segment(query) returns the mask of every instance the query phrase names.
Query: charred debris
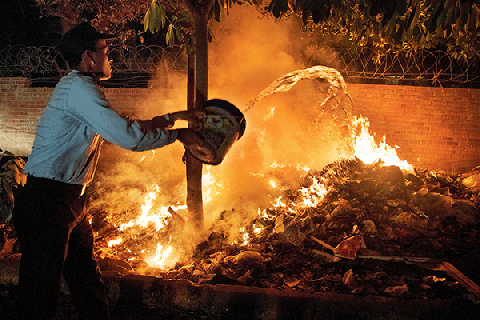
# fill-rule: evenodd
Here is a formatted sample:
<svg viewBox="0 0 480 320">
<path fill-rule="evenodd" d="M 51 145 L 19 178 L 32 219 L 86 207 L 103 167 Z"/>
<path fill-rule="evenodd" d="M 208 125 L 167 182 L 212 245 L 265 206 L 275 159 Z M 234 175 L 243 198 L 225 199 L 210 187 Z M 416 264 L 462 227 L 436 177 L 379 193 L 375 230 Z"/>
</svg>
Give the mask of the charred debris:
<svg viewBox="0 0 480 320">
<path fill-rule="evenodd" d="M 453 175 L 417 169 L 410 173 L 402 172 L 397 166 L 384 166 L 380 163 L 368 165 L 357 159 L 337 161 L 316 172 L 308 173 L 300 189 L 286 190 L 283 199 L 284 205 L 268 208 L 244 228 L 249 242 L 240 240 L 232 243 L 229 233 L 231 217 L 240 213 L 234 210 L 224 211 L 213 225 L 208 239 L 198 245 L 192 258 L 186 263 L 179 263 L 169 271 L 151 268 L 146 274 L 159 276 L 166 279 L 186 279 L 198 284 L 231 284 L 319 293 L 349 293 L 361 295 L 393 296 L 408 299 L 467 299 L 479 303 L 480 289 L 476 284 L 480 279 L 480 191 L 466 186 L 465 179 L 476 175 L 476 170 L 466 174 Z M 314 206 L 296 210 L 291 210 L 304 194 L 299 190 L 306 190 L 320 180 L 330 191 Z M 137 266 L 104 254 L 98 261 L 104 271 L 123 274 L 138 272 Z M 100 236 L 97 246 L 104 247 Z"/>
</svg>

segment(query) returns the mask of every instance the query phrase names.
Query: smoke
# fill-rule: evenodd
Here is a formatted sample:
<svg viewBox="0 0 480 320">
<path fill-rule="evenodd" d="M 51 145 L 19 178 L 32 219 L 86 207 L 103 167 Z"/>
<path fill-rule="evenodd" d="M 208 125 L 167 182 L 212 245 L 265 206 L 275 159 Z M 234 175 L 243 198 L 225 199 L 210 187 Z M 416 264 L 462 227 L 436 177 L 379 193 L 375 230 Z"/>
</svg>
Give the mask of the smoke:
<svg viewBox="0 0 480 320">
<path fill-rule="evenodd" d="M 308 169 L 318 169 L 338 158 L 340 138 L 332 129 L 335 120 L 329 112 L 328 106 L 319 107 L 319 103 L 325 99 L 329 85 L 319 80 L 301 81 L 289 91 L 265 97 L 244 114 L 247 122 L 245 134 L 232 147 L 221 164 L 217 166 L 204 165 L 204 206 L 206 226 L 215 225 L 220 216 L 232 230 L 237 230 L 257 214 L 257 210 L 268 206 L 273 197 L 280 195 L 282 191 L 300 183 Z M 252 7 L 235 6 L 222 22 L 209 24 L 214 38 L 209 48 L 209 98 L 227 99 L 244 112 L 246 104 L 273 81 L 284 74 L 307 67 L 302 61 L 300 49 L 305 36 L 301 30 L 301 22 L 294 17 L 279 22 L 270 17 L 264 17 Z M 104 146 L 97 174 L 91 206 L 93 211 L 102 211 L 118 223 L 125 223 L 136 214 L 149 187 L 157 184 L 161 190 L 155 204 L 162 206 L 185 203 L 186 195 L 185 167 L 182 162 L 183 146 L 178 142 L 158 150 L 139 153 L 129 152 L 109 144 Z M 168 92 L 152 90 L 150 96 L 139 102 L 134 114 L 140 118 L 147 118 L 173 111 L 186 109 L 186 75 L 168 71 L 168 83 L 173 86 Z"/>
<path fill-rule="evenodd" d="M 285 188 L 301 183 L 307 167 L 312 169 L 321 168 L 339 156 L 336 147 L 339 138 L 329 127 L 332 123 L 331 115 L 320 108 L 318 104 L 325 99 L 328 87 L 323 81 L 302 80 L 288 92 L 275 94 L 264 98 L 245 113 L 247 123 L 245 135 L 234 144 L 221 165 L 206 169 L 223 184 L 222 193 L 206 206 L 214 218 L 218 208 L 244 208 L 248 214 L 256 214 L 255 208 L 267 206 L 273 196 L 278 195 Z M 245 105 L 277 78 L 292 71 L 307 68 L 303 61 L 301 48 L 306 36 L 301 30 L 301 21 L 292 16 L 287 20 L 277 21 L 271 17 L 264 17 L 253 8 L 235 6 L 223 22 L 210 24 L 214 39 L 209 48 L 209 97 L 226 99 L 232 102 L 241 110 L 245 110 Z"/>
</svg>

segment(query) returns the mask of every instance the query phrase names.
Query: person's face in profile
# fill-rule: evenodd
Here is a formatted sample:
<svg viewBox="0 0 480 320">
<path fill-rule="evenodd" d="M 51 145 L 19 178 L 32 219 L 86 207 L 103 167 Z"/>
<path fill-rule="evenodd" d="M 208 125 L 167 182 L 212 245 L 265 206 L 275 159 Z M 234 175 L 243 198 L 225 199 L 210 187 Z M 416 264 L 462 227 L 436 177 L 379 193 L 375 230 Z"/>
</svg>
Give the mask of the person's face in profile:
<svg viewBox="0 0 480 320">
<path fill-rule="evenodd" d="M 91 53 L 91 57 L 93 61 L 92 69 L 91 72 L 95 73 L 99 78 L 101 80 L 108 80 L 112 75 L 112 60 L 109 60 L 109 43 L 104 39 L 99 39 L 95 45 L 96 51 Z"/>
</svg>

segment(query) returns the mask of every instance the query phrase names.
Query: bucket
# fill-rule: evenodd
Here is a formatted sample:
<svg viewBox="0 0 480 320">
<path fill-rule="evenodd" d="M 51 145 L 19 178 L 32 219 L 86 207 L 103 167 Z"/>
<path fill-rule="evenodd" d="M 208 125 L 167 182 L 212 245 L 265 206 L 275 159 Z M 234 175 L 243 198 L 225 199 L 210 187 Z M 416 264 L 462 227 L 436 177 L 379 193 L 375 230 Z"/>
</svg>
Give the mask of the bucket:
<svg viewBox="0 0 480 320">
<path fill-rule="evenodd" d="M 205 116 L 202 130 L 198 133 L 206 143 L 202 147 L 195 145 L 187 146 L 186 150 L 198 160 L 206 164 L 217 165 L 221 163 L 235 141 L 239 139 L 244 134 L 246 123 L 244 116 L 240 110 L 228 101 L 219 99 L 213 99 L 207 101 L 203 106 L 201 111 L 205 112 Z"/>
</svg>

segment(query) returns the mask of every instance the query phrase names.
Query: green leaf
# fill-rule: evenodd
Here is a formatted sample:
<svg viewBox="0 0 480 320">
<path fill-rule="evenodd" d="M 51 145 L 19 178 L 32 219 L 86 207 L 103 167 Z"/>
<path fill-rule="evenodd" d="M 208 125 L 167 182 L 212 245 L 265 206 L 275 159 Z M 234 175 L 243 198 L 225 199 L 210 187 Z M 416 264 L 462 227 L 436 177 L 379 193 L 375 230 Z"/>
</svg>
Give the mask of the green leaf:
<svg viewBox="0 0 480 320">
<path fill-rule="evenodd" d="M 445 21 L 447 15 L 446 14 L 445 10 L 441 12 L 438 17 L 436 22 L 436 26 L 437 28 L 442 27 Z"/>
<path fill-rule="evenodd" d="M 155 0 L 153 0 L 150 5 L 149 9 L 145 15 L 143 23 L 144 23 L 144 32 L 151 31 L 149 32 L 154 33 L 160 30 L 165 26 L 166 22 L 166 13 L 165 8 L 163 4 L 159 3 Z"/>
<path fill-rule="evenodd" d="M 166 41 L 167 45 L 172 46 L 176 45 L 175 44 L 175 32 L 173 24 L 170 24 L 168 28 L 168 30 L 166 34 Z"/>
<path fill-rule="evenodd" d="M 162 3 L 157 3 L 156 8 L 156 16 L 159 22 L 159 26 L 158 30 L 159 30 L 165 26 L 166 22 L 166 15 L 165 8 Z"/>
<path fill-rule="evenodd" d="M 411 38 L 412 35 L 417 36 L 420 31 L 420 29 L 418 25 L 417 25 L 419 17 L 421 12 L 420 1 L 418 1 L 417 4 L 413 10 L 411 14 L 411 16 L 408 23 L 406 27 L 408 31 L 407 32 L 407 38 Z"/>
<path fill-rule="evenodd" d="M 469 15 L 469 14 L 472 10 L 473 1 L 466 1 L 462 4 L 461 5 L 461 9 L 460 13 L 461 21 L 462 25 L 466 25 L 468 21 Z"/>
<path fill-rule="evenodd" d="M 428 31 L 432 33 L 436 31 L 437 25 L 437 20 L 439 16 L 444 10 L 444 8 L 445 0 L 440 0 L 437 4 L 434 10 L 433 10 L 425 24 L 426 27 Z"/>
<path fill-rule="evenodd" d="M 183 36 L 180 28 L 175 28 L 175 34 L 178 41 L 180 44 L 183 40 Z"/>
<path fill-rule="evenodd" d="M 161 10 L 159 5 L 155 2 L 152 9 L 154 13 L 155 20 L 153 22 L 153 32 L 157 32 L 158 31 L 162 28 L 161 17 Z"/>
<path fill-rule="evenodd" d="M 162 24 L 162 28 L 165 27 L 167 21 L 166 16 L 166 12 L 165 8 L 162 3 L 161 8 L 162 12 L 161 17 Z"/>
<path fill-rule="evenodd" d="M 149 23 L 148 28 L 151 33 L 154 33 L 155 31 L 155 24 L 157 19 L 155 7 L 156 3 L 155 1 L 152 1 L 152 3 L 149 9 L 150 14 L 149 17 Z"/>
<path fill-rule="evenodd" d="M 178 23 L 185 21 L 186 21 L 190 18 L 189 17 L 188 15 L 184 15 L 182 16 L 181 16 L 178 18 L 175 17 L 175 22 Z"/>
<path fill-rule="evenodd" d="M 454 7 L 450 7 L 448 11 L 447 10 L 447 15 L 443 24 L 443 27 L 446 28 L 449 26 L 451 27 L 451 25 L 455 23 L 456 18 L 455 15 L 455 11 L 456 11 Z"/>
<path fill-rule="evenodd" d="M 145 15 L 144 20 L 144 32 L 147 32 L 149 28 L 150 12 L 150 10 L 148 10 Z"/>
</svg>

